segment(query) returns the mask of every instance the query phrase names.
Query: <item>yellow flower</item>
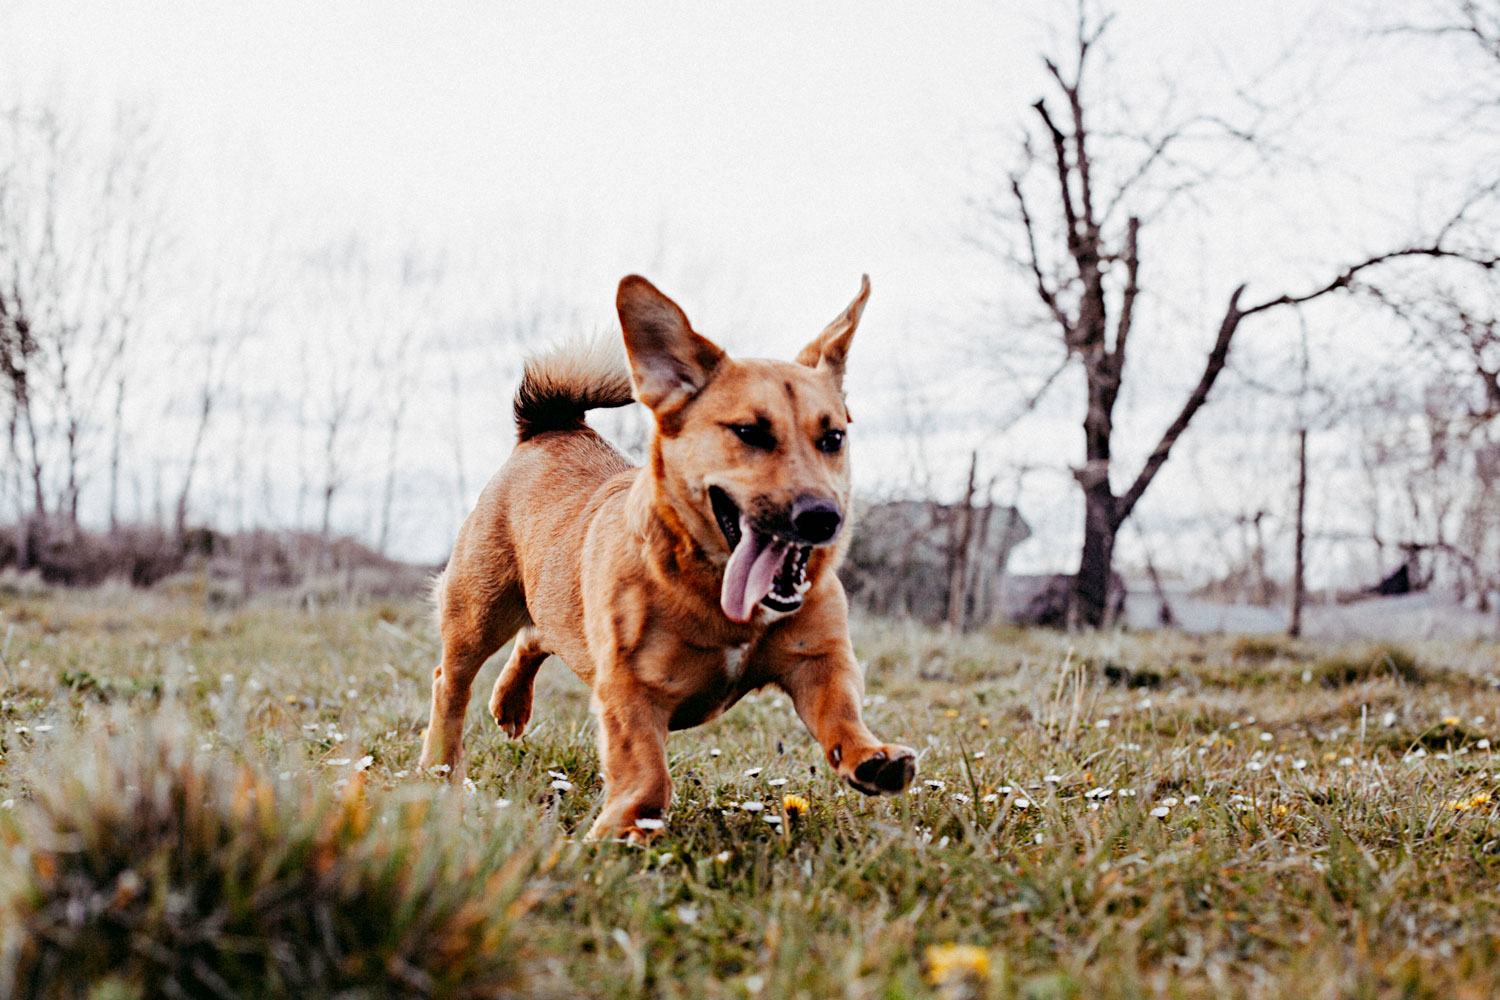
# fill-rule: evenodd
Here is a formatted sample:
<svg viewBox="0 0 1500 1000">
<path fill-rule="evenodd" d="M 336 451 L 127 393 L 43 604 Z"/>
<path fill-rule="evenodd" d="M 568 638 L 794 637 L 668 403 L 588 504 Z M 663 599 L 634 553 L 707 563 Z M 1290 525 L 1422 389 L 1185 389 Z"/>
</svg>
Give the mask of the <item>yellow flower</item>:
<svg viewBox="0 0 1500 1000">
<path fill-rule="evenodd" d="M 930 985 L 939 986 L 956 983 L 966 978 L 987 979 L 990 969 L 989 957 L 986 950 L 978 946 L 949 943 L 927 946 L 925 956 L 928 967 L 927 978 Z"/>
<path fill-rule="evenodd" d="M 945 711 L 945 716 L 948 718 L 957 718 L 959 714 L 958 710 L 951 708 Z"/>
<path fill-rule="evenodd" d="M 1489 804 L 1491 800 L 1490 793 L 1482 791 L 1463 799 L 1452 800 L 1447 804 L 1449 809 L 1455 811 L 1465 811 Z"/>
<path fill-rule="evenodd" d="M 987 717 L 981 717 L 978 721 L 979 726 L 982 728 L 988 728 L 990 724 L 990 719 L 986 716 Z"/>
<path fill-rule="evenodd" d="M 1460 724 L 1460 719 L 1456 716 L 1450 715 L 1442 718 L 1442 724 L 1445 725 L 1456 727 Z"/>
<path fill-rule="evenodd" d="M 810 809 L 810 803 L 805 797 L 794 794 L 786 794 L 783 799 L 783 808 L 789 819 L 795 822 Z"/>
</svg>

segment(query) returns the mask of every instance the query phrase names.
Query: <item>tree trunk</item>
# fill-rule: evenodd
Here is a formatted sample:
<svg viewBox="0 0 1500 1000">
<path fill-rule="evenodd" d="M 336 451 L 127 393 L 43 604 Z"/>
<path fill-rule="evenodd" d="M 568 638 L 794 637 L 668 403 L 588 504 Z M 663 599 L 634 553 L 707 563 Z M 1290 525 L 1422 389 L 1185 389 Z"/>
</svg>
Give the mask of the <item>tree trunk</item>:
<svg viewBox="0 0 1500 1000">
<path fill-rule="evenodd" d="M 1288 635 L 1294 638 L 1301 636 L 1303 611 L 1305 596 L 1305 516 L 1307 485 L 1307 428 L 1298 429 L 1298 477 L 1295 524 L 1294 561 L 1291 614 L 1288 630 Z"/>
<path fill-rule="evenodd" d="M 109 500 L 108 515 L 109 531 L 112 536 L 117 535 L 119 530 L 119 485 L 122 442 L 123 406 L 125 395 L 125 379 L 122 373 L 115 382 L 114 419 L 109 467 Z"/>
<path fill-rule="evenodd" d="M 81 486 L 79 476 L 79 465 L 81 460 L 79 440 L 82 430 L 80 423 L 76 418 L 70 418 L 66 435 L 67 476 L 64 492 L 59 505 L 59 513 L 66 519 L 65 523 L 69 530 L 77 528 L 78 523 L 78 509 Z"/>
<path fill-rule="evenodd" d="M 33 517 L 39 520 L 44 520 L 47 514 L 40 452 L 37 432 L 29 403 L 29 395 L 21 400 L 26 423 L 30 454 L 28 467 L 31 484 L 33 511 Z"/>
<path fill-rule="evenodd" d="M 1112 552 L 1120 520 L 1109 478 L 1111 454 L 1112 415 L 1118 384 L 1101 347 L 1096 357 L 1085 357 L 1089 404 L 1084 423 L 1086 463 L 1082 469 L 1075 469 L 1074 474 L 1084 494 L 1085 508 L 1084 538 L 1079 567 L 1073 585 L 1068 618 L 1069 628 L 1097 628 L 1108 624 L 1110 583 L 1112 572 Z"/>
<path fill-rule="evenodd" d="M 1112 573 L 1112 554 L 1116 532 L 1113 516 L 1114 500 L 1106 481 L 1085 490 L 1085 532 L 1079 568 L 1074 580 L 1068 623 L 1070 628 L 1096 628 L 1106 625 L 1109 608 L 1109 590 Z"/>
<path fill-rule="evenodd" d="M 1267 606 L 1271 603 L 1270 582 L 1266 572 L 1266 551 L 1262 526 L 1266 511 L 1257 511 L 1251 522 L 1254 540 L 1254 548 L 1252 552 L 1252 566 L 1253 580 L 1252 601 L 1257 606 Z"/>
<path fill-rule="evenodd" d="M 16 499 L 16 522 L 14 528 L 15 566 L 18 571 L 24 571 L 31 566 L 30 541 L 30 528 L 31 520 L 26 509 L 25 490 L 18 441 L 18 415 L 14 410 L 8 426 L 10 452 L 14 462 L 13 483 Z"/>
<path fill-rule="evenodd" d="M 332 482 L 327 482 L 324 487 L 322 493 L 322 509 L 319 534 L 321 540 L 326 548 L 330 539 L 331 525 L 331 504 L 337 488 Z"/>
<path fill-rule="evenodd" d="M 192 444 L 189 451 L 187 463 L 181 488 L 178 494 L 174 515 L 174 536 L 180 546 L 186 536 L 186 523 L 191 489 L 202 446 L 213 409 L 213 393 L 206 385 L 200 400 L 199 419 Z"/>
<path fill-rule="evenodd" d="M 387 443 L 386 466 L 381 502 L 377 550 L 383 555 L 388 555 L 398 468 L 398 453 L 406 403 L 404 387 L 398 387 L 396 391 L 401 394 L 389 421 Z"/>
</svg>

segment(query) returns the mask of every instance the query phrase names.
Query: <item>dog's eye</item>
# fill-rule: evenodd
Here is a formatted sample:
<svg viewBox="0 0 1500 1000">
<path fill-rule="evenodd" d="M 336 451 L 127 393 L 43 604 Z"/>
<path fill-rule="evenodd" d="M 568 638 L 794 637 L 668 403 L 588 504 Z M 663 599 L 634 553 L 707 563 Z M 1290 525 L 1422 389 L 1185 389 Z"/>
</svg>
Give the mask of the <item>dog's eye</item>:
<svg viewBox="0 0 1500 1000">
<path fill-rule="evenodd" d="M 819 450 L 827 454 L 836 454 L 842 450 L 845 435 L 842 430 L 828 430 L 818 440 L 816 445 Z"/>
<path fill-rule="evenodd" d="M 738 424 L 727 425 L 732 432 L 746 445 L 760 450 L 771 451 L 776 448 L 776 440 L 767 427 L 760 423 Z"/>
</svg>

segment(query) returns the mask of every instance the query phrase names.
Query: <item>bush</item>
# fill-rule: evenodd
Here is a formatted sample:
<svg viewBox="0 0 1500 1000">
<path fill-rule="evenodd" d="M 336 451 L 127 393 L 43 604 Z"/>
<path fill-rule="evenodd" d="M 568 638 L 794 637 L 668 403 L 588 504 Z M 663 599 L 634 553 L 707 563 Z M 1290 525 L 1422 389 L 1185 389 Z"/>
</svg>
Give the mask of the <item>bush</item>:
<svg viewBox="0 0 1500 1000">
<path fill-rule="evenodd" d="M 1359 652 L 1342 654 L 1319 661 L 1311 670 L 1311 676 L 1325 687 L 1336 688 L 1379 679 L 1395 679 L 1407 684 L 1420 685 L 1428 681 L 1427 672 L 1410 652 L 1393 645 L 1378 645 Z"/>
<path fill-rule="evenodd" d="M 1231 647 L 1231 654 L 1234 659 L 1260 663 L 1291 655 L 1291 651 L 1287 642 L 1277 637 L 1258 635 L 1243 635 L 1236 638 Z"/>
<path fill-rule="evenodd" d="M 114 580 L 143 588 L 160 586 L 191 591 L 209 607 L 234 608 L 254 593 L 269 591 L 293 595 L 301 603 L 323 603 L 351 598 L 405 598 L 427 595 L 433 568 L 393 561 L 350 537 L 325 539 L 313 534 L 288 531 L 252 530 L 231 535 L 204 528 L 189 529 L 182 537 L 152 526 L 125 526 L 100 535 L 71 524 L 34 519 L 25 525 L 29 562 L 23 577 L 10 568 L 17 563 L 16 526 L 0 526 L 0 563 L 16 580 L 38 574 L 42 583 L 67 587 L 94 587 Z"/>
<path fill-rule="evenodd" d="M 361 774 L 353 777 L 341 797 L 292 804 L 265 775 L 246 767 L 202 766 L 168 740 L 122 748 L 98 742 L 83 753 L 89 765 L 42 789 L 25 817 L 2 828 L 10 856 L 0 897 L 0 923 L 8 927 L 0 957 L 0 995 L 8 997 L 165 996 L 310 997 L 489 997 L 516 984 L 506 916 L 524 884 L 526 853 L 506 864 L 464 856 L 455 845 L 453 819 L 429 799 L 409 800 L 376 816 L 365 799 Z"/>
</svg>

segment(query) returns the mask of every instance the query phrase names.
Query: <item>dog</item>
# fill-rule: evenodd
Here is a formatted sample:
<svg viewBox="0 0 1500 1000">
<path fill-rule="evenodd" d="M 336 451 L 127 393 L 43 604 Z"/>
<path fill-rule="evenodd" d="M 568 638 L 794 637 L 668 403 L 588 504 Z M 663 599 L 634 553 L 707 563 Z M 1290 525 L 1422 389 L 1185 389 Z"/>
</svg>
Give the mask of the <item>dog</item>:
<svg viewBox="0 0 1500 1000">
<path fill-rule="evenodd" d="M 518 443 L 461 528 L 450 560 L 435 588 L 442 644 L 421 763 L 457 779 L 462 772 L 461 734 L 472 683 L 484 662 L 514 636 L 516 641 L 488 702 L 490 713 L 509 736 L 519 738 L 531 716 L 534 678 L 548 654 L 557 654 L 591 689 L 605 789 L 604 804 L 586 837 L 642 839 L 659 827 L 673 795 L 666 760 L 666 734 L 712 720 L 749 692 L 772 685 L 786 692 L 836 774 L 863 794 L 900 794 L 916 776 L 916 752 L 875 738 L 861 718 L 863 678 L 849 638 L 847 597 L 835 572 L 849 539 L 850 479 L 843 377 L 850 344 L 870 293 L 867 275 L 855 300 L 791 361 L 732 358 L 692 327 L 680 307 L 641 276 L 623 278 L 616 299 L 626 356 L 602 342 L 528 359 L 514 403 Z M 655 417 L 646 464 L 637 468 L 584 423 L 586 410 L 643 403 Z"/>
</svg>

